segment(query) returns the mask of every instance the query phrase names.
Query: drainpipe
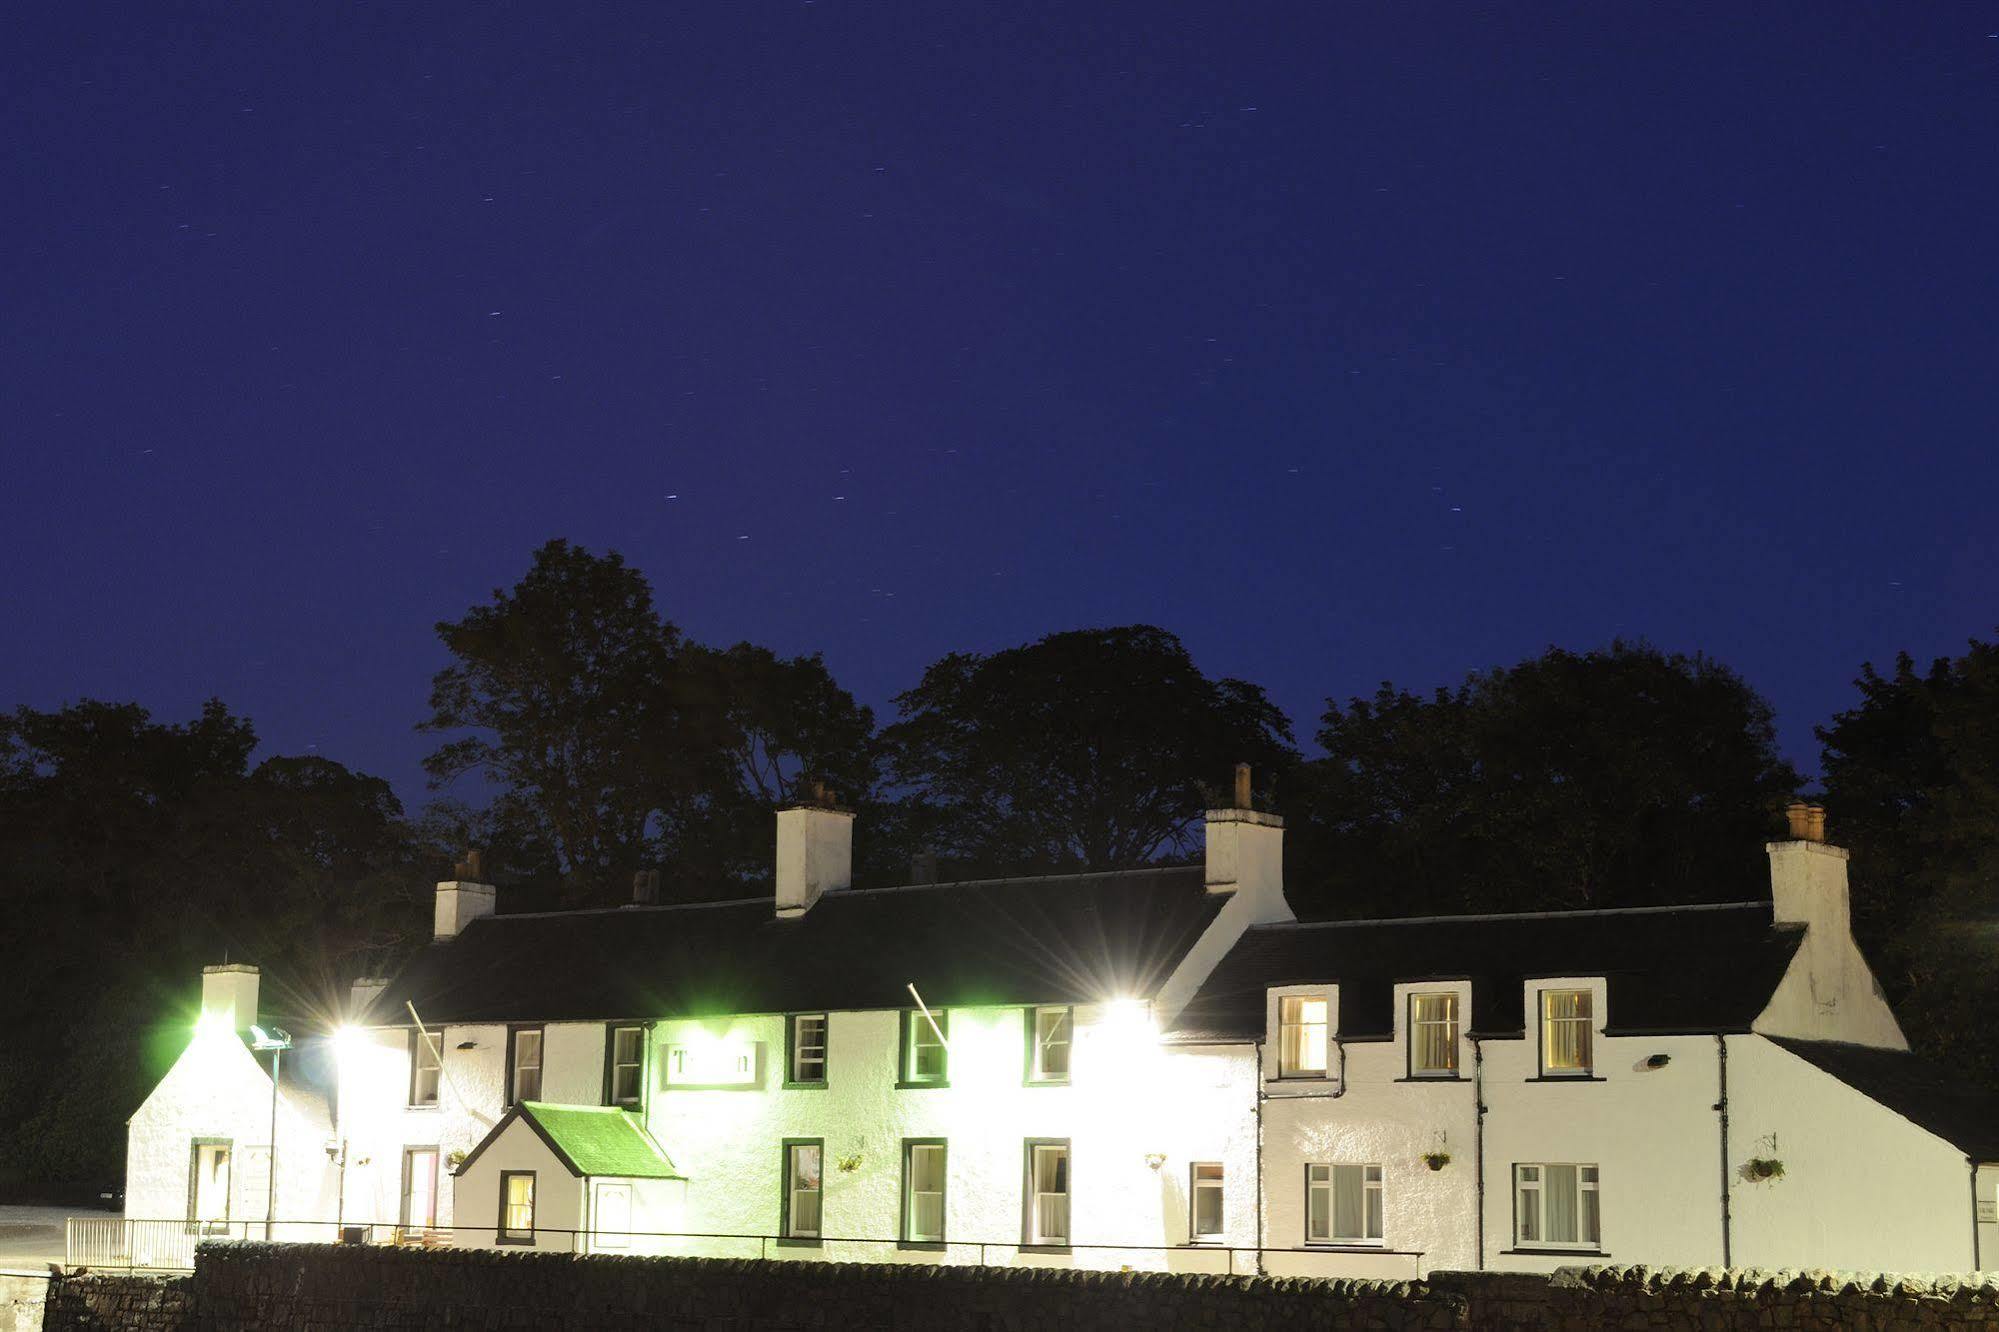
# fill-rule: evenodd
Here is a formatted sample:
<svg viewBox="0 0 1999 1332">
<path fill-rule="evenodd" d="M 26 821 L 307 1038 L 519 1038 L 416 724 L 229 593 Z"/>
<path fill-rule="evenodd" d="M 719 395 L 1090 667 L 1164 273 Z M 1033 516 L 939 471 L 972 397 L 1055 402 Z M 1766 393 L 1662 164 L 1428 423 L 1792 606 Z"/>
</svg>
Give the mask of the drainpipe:
<svg viewBox="0 0 1999 1332">
<path fill-rule="evenodd" d="M 1468 1034 L 1474 1053 L 1475 1147 L 1475 1166 L 1477 1249 L 1476 1269 L 1485 1269 L 1486 1240 L 1484 1150 L 1483 1130 L 1486 1108 L 1483 1098 L 1483 1052 L 1480 1037 Z"/>
<path fill-rule="evenodd" d="M 1727 1048 L 1725 1033 L 1716 1035 L 1718 1083 L 1718 1099 L 1713 1108 L 1718 1114 L 1719 1135 L 1721 1232 L 1723 1268 L 1732 1267 L 1732 1223 L 1729 1161 L 1730 1145 Z"/>
<path fill-rule="evenodd" d="M 1972 1211 L 1972 1271 L 1976 1272 L 1980 1270 L 1982 1261 L 1978 1211 L 1978 1199 L 1977 1186 L 1978 1164 L 1977 1159 L 1967 1158 L 1970 1176 Z"/>
<path fill-rule="evenodd" d="M 1253 1043 L 1256 1126 L 1255 1131 L 1255 1216 L 1256 1270 L 1259 1276 L 1265 1275 L 1265 1256 L 1263 1251 L 1265 1198 L 1263 1157 L 1265 1092 L 1262 1059 L 1263 1041 Z"/>
</svg>

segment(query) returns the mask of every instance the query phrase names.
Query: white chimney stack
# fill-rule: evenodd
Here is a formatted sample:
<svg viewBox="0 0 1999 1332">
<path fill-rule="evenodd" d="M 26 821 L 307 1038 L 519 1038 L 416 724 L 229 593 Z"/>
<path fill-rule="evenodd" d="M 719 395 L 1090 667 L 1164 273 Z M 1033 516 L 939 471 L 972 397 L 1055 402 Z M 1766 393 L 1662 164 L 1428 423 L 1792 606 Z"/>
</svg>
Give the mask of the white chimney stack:
<svg viewBox="0 0 1999 1332">
<path fill-rule="evenodd" d="M 1251 924 L 1295 920 L 1283 891 L 1283 820 L 1278 816 L 1252 809 L 1251 772 L 1248 764 L 1236 765 L 1233 807 L 1206 810 L 1205 882 L 1209 893 L 1232 894 L 1245 901 Z"/>
<path fill-rule="evenodd" d="M 385 991 L 391 982 L 389 978 L 364 977 L 355 979 L 351 984 L 349 1005 L 346 1017 L 351 1021 L 359 1021 L 370 1016 L 369 1011 L 377 998 Z"/>
<path fill-rule="evenodd" d="M 482 877 L 482 857 L 479 851 L 471 849 L 455 868 L 457 878 L 437 883 L 434 920 L 434 942 L 443 942 L 454 938 L 474 920 L 495 913 L 496 890 L 492 885 L 477 881 Z"/>
<path fill-rule="evenodd" d="M 201 1012 L 204 1018 L 226 1023 L 230 1030 L 242 1032 L 257 1021 L 260 975 L 257 966 L 244 964 L 225 964 L 203 968 Z"/>
<path fill-rule="evenodd" d="M 790 918 L 804 915 L 823 893 L 851 887 L 853 812 L 838 807 L 835 796 L 815 782 L 809 799 L 778 809 L 776 816 L 775 901 L 778 916 Z"/>
</svg>

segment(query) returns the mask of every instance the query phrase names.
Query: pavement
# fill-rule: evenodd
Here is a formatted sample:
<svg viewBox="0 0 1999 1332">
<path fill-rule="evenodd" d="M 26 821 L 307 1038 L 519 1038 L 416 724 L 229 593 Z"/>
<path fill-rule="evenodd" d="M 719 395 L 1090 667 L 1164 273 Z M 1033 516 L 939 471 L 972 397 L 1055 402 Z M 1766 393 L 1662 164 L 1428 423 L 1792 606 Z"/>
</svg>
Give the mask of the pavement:
<svg viewBox="0 0 1999 1332">
<path fill-rule="evenodd" d="M 118 1215 L 112 1212 L 93 1212 L 87 1209 L 8 1205 L 0 1205 L 0 1267 L 39 1269 L 50 1263 L 62 1263 L 65 1257 L 64 1220 L 71 1215 L 108 1217 Z"/>
</svg>

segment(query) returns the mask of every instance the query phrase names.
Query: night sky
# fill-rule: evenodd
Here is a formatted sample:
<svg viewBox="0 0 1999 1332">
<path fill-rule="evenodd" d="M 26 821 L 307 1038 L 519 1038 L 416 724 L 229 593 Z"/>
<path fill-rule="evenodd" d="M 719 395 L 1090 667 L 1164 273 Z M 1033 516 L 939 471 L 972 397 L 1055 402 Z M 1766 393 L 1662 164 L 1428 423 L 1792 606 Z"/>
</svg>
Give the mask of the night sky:
<svg viewBox="0 0 1999 1332">
<path fill-rule="evenodd" d="M 212 693 L 255 720 L 269 752 L 315 751 L 390 778 L 417 803 L 426 685 L 443 659 L 431 626 L 517 579 L 549 536 L 626 553 L 689 635 L 823 653 L 841 681 L 878 708 L 946 650 L 1002 648 L 1062 628 L 1148 620 L 1180 632 L 1205 670 L 1262 681 L 1309 737 L 1326 695 L 1437 685 L 1541 650 L 1634 636 L 1730 662 L 1778 705 L 1785 751 L 1813 767 L 1812 724 L 1847 703 L 1862 660 L 1952 652 L 1998 623 L 1999 4 L 1716 6 L 881 4 L 795 2 L 632 6 L 12 5 L 0 19 L 0 303 L 0 706 L 130 698 L 182 720 Z"/>
</svg>

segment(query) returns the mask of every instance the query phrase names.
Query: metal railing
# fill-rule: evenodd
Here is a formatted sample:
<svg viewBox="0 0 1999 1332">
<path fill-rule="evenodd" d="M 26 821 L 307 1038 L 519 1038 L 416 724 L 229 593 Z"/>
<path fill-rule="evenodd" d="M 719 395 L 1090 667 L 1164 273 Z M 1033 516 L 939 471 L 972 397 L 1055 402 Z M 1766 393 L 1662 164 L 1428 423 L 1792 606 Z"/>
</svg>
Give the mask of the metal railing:
<svg viewBox="0 0 1999 1332">
<path fill-rule="evenodd" d="M 593 1254 L 925 1263 L 978 1266 L 1065 1266 L 1096 1269 L 1150 1270 L 1251 1276 L 1275 1264 L 1286 1275 L 1393 1278 L 1420 1276 L 1422 1252 L 1367 1247 L 1257 1247 L 1204 1242 L 1188 1244 L 1032 1243 L 1019 1238 L 909 1242 L 896 1237 L 838 1236 L 799 1237 L 753 1232 L 620 1231 L 537 1228 L 526 1236 L 497 1245 L 493 1227 L 405 1227 L 391 1224 L 280 1220 L 267 1227 L 272 1241 L 549 1250 Z M 191 1223 L 183 1219 L 69 1218 L 65 1227 L 68 1266 L 191 1271 L 198 1244 L 266 1239 L 264 1221 Z"/>
</svg>

